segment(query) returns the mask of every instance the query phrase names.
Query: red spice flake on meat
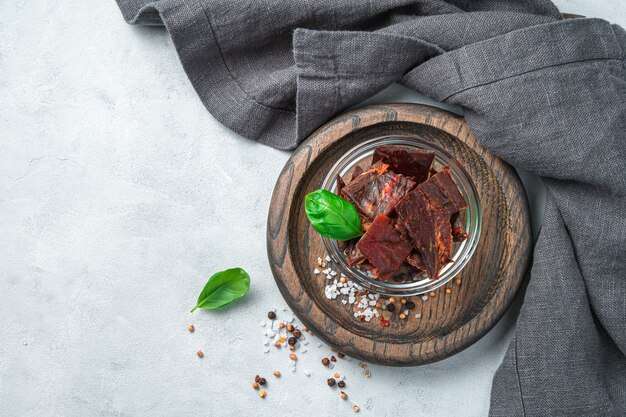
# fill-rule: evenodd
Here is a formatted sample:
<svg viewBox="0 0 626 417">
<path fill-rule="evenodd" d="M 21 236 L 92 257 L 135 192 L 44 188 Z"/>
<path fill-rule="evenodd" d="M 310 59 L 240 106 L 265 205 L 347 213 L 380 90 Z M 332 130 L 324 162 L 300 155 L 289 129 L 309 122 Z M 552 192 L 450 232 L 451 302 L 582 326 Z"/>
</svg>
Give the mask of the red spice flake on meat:
<svg viewBox="0 0 626 417">
<path fill-rule="evenodd" d="M 366 256 L 369 261 L 376 269 L 379 279 L 386 280 L 397 271 L 401 267 L 412 250 L 412 245 L 402 237 L 401 233 L 394 227 L 392 219 L 383 214 L 379 214 L 371 225 L 369 229 L 355 246 Z"/>
<path fill-rule="evenodd" d="M 394 145 L 383 145 L 376 148 L 374 153 L 373 160 L 374 163 L 381 161 L 389 165 L 391 170 L 399 174 L 413 178 L 416 183 L 420 183 L 427 180 L 429 175 L 429 171 L 434 158 L 434 152 L 422 150 L 404 146 Z"/>
<path fill-rule="evenodd" d="M 383 214 L 388 215 L 394 210 L 395 206 L 406 193 L 414 188 L 416 183 L 404 176 L 400 175 L 388 170 L 388 165 L 379 162 L 375 164 L 369 169 L 360 174 L 349 183 L 342 188 L 342 195 L 352 203 L 363 216 L 370 220 L 375 219 L 378 214 Z"/>
</svg>

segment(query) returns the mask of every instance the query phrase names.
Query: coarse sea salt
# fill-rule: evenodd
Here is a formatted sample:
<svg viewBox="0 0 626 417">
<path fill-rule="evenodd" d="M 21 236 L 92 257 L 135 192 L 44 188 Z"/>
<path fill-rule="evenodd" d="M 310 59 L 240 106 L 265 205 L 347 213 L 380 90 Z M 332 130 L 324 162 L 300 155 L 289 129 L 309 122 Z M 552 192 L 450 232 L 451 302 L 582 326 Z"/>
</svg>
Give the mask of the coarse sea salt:
<svg viewBox="0 0 626 417">
<path fill-rule="evenodd" d="M 422 298 L 422 301 L 426 301 L 428 300 L 428 296 L 424 295 L 420 298 Z"/>
</svg>

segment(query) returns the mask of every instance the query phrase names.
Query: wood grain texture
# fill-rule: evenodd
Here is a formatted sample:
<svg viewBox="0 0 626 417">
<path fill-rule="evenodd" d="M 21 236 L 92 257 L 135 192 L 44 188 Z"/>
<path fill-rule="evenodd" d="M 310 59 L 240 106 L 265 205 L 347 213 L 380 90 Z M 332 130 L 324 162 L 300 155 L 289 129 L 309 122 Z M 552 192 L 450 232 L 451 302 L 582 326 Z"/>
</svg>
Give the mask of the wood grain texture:
<svg viewBox="0 0 626 417">
<path fill-rule="evenodd" d="M 411 104 L 390 104 L 369 106 L 342 114 L 319 129 L 296 150 L 279 176 L 270 205 L 267 230 L 268 257 L 277 284 L 285 300 L 301 321 L 330 346 L 346 354 L 369 362 L 399 366 L 426 364 L 451 356 L 475 342 L 494 326 L 509 306 L 524 276 L 530 259 L 531 241 L 528 205 L 523 187 L 516 173 L 511 167 L 482 147 L 470 132 L 462 117 L 433 107 Z M 424 301 L 419 297 L 411 297 L 416 306 L 408 320 L 393 319 L 389 327 L 382 327 L 377 320 L 361 322 L 353 317 L 352 306 L 326 299 L 324 292 L 326 281 L 322 275 L 313 274 L 317 257 L 325 255 L 320 237 L 310 226 L 303 209 L 304 196 L 308 193 L 319 188 L 328 170 L 348 149 L 365 140 L 392 134 L 422 138 L 446 150 L 466 168 L 476 188 L 483 208 L 483 225 L 479 244 L 472 258 L 461 273 L 462 285 L 447 284 L 453 291 L 449 295 L 439 288 L 436 296 Z M 413 318 L 416 313 L 422 313 L 422 319 Z"/>
</svg>

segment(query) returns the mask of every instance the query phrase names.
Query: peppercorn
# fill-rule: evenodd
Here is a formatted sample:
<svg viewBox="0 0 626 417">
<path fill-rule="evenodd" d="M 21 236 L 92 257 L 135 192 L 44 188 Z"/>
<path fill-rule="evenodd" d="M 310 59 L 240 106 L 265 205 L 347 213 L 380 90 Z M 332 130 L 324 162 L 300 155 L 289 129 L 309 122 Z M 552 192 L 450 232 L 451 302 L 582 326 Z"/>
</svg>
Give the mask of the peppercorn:
<svg viewBox="0 0 626 417">
<path fill-rule="evenodd" d="M 405 319 L 407 317 L 404 313 L 400 313 L 399 316 L 400 319 Z"/>
<path fill-rule="evenodd" d="M 285 327 L 285 323 L 284 322 L 280 322 L 279 325 L 280 328 L 284 328 Z"/>
<path fill-rule="evenodd" d="M 287 343 L 291 346 L 293 346 L 297 343 L 297 339 L 294 337 L 290 337 L 287 339 Z"/>
<path fill-rule="evenodd" d="M 338 385 L 339 388 L 345 388 L 346 384 L 345 381 L 341 380 L 343 381 L 339 381 L 337 385 Z"/>
<path fill-rule="evenodd" d="M 295 329 L 292 333 L 295 338 L 299 339 L 302 335 L 301 331 L 297 329 Z"/>
<path fill-rule="evenodd" d="M 410 301 L 409 301 L 405 304 L 405 308 L 410 310 L 415 308 L 415 306 L 416 306 L 414 302 Z"/>
<path fill-rule="evenodd" d="M 280 377 L 281 375 L 282 374 L 278 371 L 274 371 L 273 375 L 276 377 Z"/>
<path fill-rule="evenodd" d="M 293 332 L 294 330 L 294 326 L 292 324 L 288 324 L 286 328 L 287 331 L 289 332 Z"/>
<path fill-rule="evenodd" d="M 262 378 L 258 375 L 256 375 L 254 379 L 254 380 L 257 384 L 260 380 Z"/>
<path fill-rule="evenodd" d="M 446 288 L 445 291 L 446 294 L 449 294 L 453 291 L 449 288 Z"/>
<path fill-rule="evenodd" d="M 295 349 L 295 346 L 289 346 L 289 350 L 292 351 L 296 350 Z"/>
<path fill-rule="evenodd" d="M 281 346 L 280 342 L 276 342 L 275 345 L 276 348 L 281 348 Z"/>
<path fill-rule="evenodd" d="M 335 386 L 336 382 L 337 381 L 333 378 L 328 378 L 327 382 L 328 386 L 332 387 Z"/>
<path fill-rule="evenodd" d="M 364 369 L 367 368 L 367 364 L 363 362 L 362 361 L 359 365 L 360 367 Z"/>
<path fill-rule="evenodd" d="M 269 311 L 267 315 L 270 320 L 272 320 L 276 319 L 276 313 L 273 311 Z"/>
<path fill-rule="evenodd" d="M 337 360 L 334 355 L 333 356 L 332 355 L 330 359 L 332 362 L 336 362 Z"/>
<path fill-rule="evenodd" d="M 387 307 L 387 311 L 392 312 L 392 313 L 395 312 L 395 308 L 396 309 L 394 304 L 388 304 Z"/>
<path fill-rule="evenodd" d="M 297 358 L 297 356 L 293 353 L 292 353 L 289 355 L 290 359 L 295 361 Z"/>
<path fill-rule="evenodd" d="M 262 377 L 261 377 L 258 382 L 260 386 L 261 385 L 262 386 L 266 384 L 266 379 Z"/>
<path fill-rule="evenodd" d="M 256 382 L 255 381 L 252 385 L 253 389 L 258 390 L 259 388 L 259 384 Z"/>
<path fill-rule="evenodd" d="M 389 300 L 392 304 L 393 303 L 397 300 L 393 297 L 390 297 Z"/>
<path fill-rule="evenodd" d="M 342 376 L 338 373 L 335 373 L 333 376 L 334 378 L 338 379 Z"/>
<path fill-rule="evenodd" d="M 436 295 L 436 292 L 432 291 L 430 293 L 429 291 L 429 296 L 432 297 L 436 297 L 437 293 Z"/>
<path fill-rule="evenodd" d="M 321 359 L 323 360 L 321 361 L 324 366 L 329 366 L 330 362 L 330 360 L 329 359 L 325 357 L 326 358 Z"/>
<path fill-rule="evenodd" d="M 193 325 L 189 325 L 187 328 L 189 332 L 193 332 L 195 331 L 195 327 Z"/>
<path fill-rule="evenodd" d="M 407 300 L 403 298 L 400 300 L 401 304 L 406 304 Z"/>
<path fill-rule="evenodd" d="M 201 351 L 197 351 L 197 355 L 200 359 L 201 358 L 203 357 L 203 352 Z"/>
<path fill-rule="evenodd" d="M 348 397 L 346 393 L 342 391 L 340 396 L 342 396 L 340 397 L 344 400 L 346 400 Z"/>
<path fill-rule="evenodd" d="M 302 328 L 304 331 L 308 331 L 308 330 L 307 326 L 303 326 Z"/>
<path fill-rule="evenodd" d="M 353 405 L 352 409 L 353 409 L 354 412 L 359 412 L 359 407 L 357 405 Z"/>
<path fill-rule="evenodd" d="M 370 370 L 366 370 L 364 373 L 364 375 L 366 378 L 370 378 L 371 376 L 371 372 Z"/>
<path fill-rule="evenodd" d="M 265 398 L 267 394 L 267 392 L 263 390 L 259 392 L 259 396 L 262 398 Z"/>
<path fill-rule="evenodd" d="M 347 279 L 346 277 L 340 277 L 340 280 L 338 280 L 342 283 L 344 283 L 348 280 Z"/>
<path fill-rule="evenodd" d="M 343 359 L 345 356 L 346 355 L 341 352 L 338 352 L 337 356 L 339 357 L 337 358 Z"/>
<path fill-rule="evenodd" d="M 454 282 L 457 285 L 461 285 L 462 281 L 461 278 L 459 278 L 457 277 Z"/>
</svg>

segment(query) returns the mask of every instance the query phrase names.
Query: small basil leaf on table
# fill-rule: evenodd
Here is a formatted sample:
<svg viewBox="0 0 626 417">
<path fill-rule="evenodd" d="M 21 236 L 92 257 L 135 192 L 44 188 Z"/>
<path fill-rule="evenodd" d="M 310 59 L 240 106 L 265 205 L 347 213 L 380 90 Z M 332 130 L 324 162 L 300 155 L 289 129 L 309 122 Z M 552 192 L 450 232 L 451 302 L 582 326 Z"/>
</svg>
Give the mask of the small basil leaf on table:
<svg viewBox="0 0 626 417">
<path fill-rule="evenodd" d="M 361 220 L 355 207 L 348 201 L 327 190 L 320 189 L 308 194 L 305 199 L 305 212 L 314 229 L 323 236 L 336 240 L 345 241 L 363 235 Z"/>
<path fill-rule="evenodd" d="M 240 268 L 232 268 L 214 274 L 208 281 L 199 296 L 196 305 L 190 312 L 194 312 L 197 308 L 210 309 L 215 309 L 226 305 L 244 296 L 248 291 L 250 287 L 250 278 L 247 272 Z"/>
</svg>

